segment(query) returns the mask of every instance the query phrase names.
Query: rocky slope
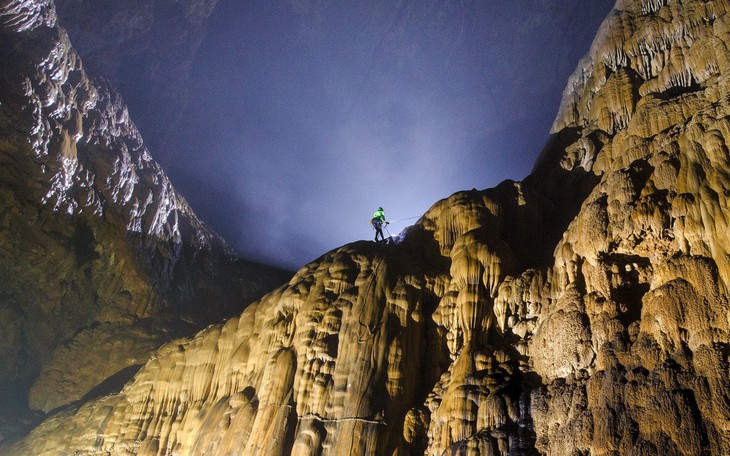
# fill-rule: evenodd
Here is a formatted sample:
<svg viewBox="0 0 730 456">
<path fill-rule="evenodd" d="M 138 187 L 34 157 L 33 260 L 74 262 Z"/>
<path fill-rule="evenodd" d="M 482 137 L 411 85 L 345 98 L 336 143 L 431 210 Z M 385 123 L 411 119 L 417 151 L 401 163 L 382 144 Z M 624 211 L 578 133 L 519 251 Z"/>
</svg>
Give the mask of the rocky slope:
<svg viewBox="0 0 730 456">
<path fill-rule="evenodd" d="M 389 454 L 730 455 L 730 340 L 728 207 L 730 115 L 730 3 L 723 1 L 619 0 L 568 85 L 551 140 L 529 178 L 487 190 L 461 192 L 438 202 L 394 244 L 354 243 L 330 252 L 300 270 L 289 283 L 226 322 L 163 346 L 120 392 L 59 412 L 5 451 L 11 454 L 289 454 L 302 455 Z"/>
<path fill-rule="evenodd" d="M 110 80 L 118 91 L 123 94 L 135 121 L 158 160 L 165 145 L 165 139 L 174 133 L 177 122 L 184 111 L 190 88 L 190 69 L 205 32 L 206 22 L 219 0 L 132 0 L 103 2 L 84 0 L 56 0 L 55 4 L 60 23 L 66 28 L 74 47 L 82 57 L 87 69 Z M 164 150 L 167 155 L 175 151 Z"/>
<path fill-rule="evenodd" d="M 191 333 L 237 310 L 285 280 L 283 272 L 239 261 L 221 239 L 201 222 L 173 187 L 165 174 L 151 157 L 121 98 L 104 79 L 90 79 L 63 29 L 58 24 L 52 1 L 0 1 L 0 236 L 0 364 L 0 441 L 5 424 L 18 425 L 15 407 L 27 397 L 31 408 L 46 412 L 125 382 L 160 344 L 176 337 Z"/>
</svg>

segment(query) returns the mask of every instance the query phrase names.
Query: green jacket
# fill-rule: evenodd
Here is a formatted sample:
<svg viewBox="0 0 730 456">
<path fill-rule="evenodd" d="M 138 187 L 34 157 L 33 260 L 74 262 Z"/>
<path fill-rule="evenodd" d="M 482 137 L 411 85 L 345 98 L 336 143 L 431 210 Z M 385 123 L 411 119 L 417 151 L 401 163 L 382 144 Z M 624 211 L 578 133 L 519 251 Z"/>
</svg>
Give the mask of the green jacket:
<svg viewBox="0 0 730 456">
<path fill-rule="evenodd" d="M 381 210 L 379 210 L 375 212 L 373 216 L 373 220 L 378 220 L 382 222 L 385 222 L 385 215 L 383 211 Z"/>
</svg>

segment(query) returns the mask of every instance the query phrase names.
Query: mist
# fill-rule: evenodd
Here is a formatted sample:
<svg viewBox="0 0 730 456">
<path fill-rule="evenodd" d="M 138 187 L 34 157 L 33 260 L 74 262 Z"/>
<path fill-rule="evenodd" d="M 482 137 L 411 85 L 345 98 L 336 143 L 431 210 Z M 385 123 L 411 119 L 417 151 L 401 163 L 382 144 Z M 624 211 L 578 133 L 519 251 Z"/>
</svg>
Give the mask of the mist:
<svg viewBox="0 0 730 456">
<path fill-rule="evenodd" d="M 614 4 L 607 0 L 481 1 L 418 1 L 329 2 L 300 0 L 287 2 L 222 0 L 210 20 L 208 31 L 191 70 L 193 92 L 178 132 L 160 151 L 152 151 L 196 212 L 245 258 L 293 269 L 342 244 L 375 236 L 368 221 L 380 205 L 391 220 L 419 217 L 435 202 L 459 190 L 492 187 L 505 179 L 522 180 L 529 172 L 546 140 L 568 78 L 589 48 L 599 26 Z M 395 234 L 416 219 L 390 224 L 390 233 Z"/>
</svg>

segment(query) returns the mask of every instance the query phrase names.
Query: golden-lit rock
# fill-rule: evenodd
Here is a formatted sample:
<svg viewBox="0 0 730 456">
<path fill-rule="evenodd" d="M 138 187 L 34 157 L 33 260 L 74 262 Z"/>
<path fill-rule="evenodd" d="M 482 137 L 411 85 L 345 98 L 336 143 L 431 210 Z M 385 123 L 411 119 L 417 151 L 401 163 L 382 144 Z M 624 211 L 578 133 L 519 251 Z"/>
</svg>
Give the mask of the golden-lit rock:
<svg viewBox="0 0 730 456">
<path fill-rule="evenodd" d="M 0 449 L 10 455 L 100 454 L 383 455 L 425 454 L 678 455 L 727 454 L 730 447 L 730 334 L 728 204 L 730 189 L 730 15 L 725 1 L 619 0 L 568 84 L 549 145 L 530 176 L 521 183 L 506 182 L 493 189 L 459 192 L 434 204 L 419 221 L 391 243 L 356 242 L 336 249 L 299 270 L 289 283 L 248 307 L 240 316 L 162 346 L 119 393 L 83 402 L 48 417 L 23 439 Z M 41 24 L 46 16 L 15 19 L 17 24 Z"/>
</svg>

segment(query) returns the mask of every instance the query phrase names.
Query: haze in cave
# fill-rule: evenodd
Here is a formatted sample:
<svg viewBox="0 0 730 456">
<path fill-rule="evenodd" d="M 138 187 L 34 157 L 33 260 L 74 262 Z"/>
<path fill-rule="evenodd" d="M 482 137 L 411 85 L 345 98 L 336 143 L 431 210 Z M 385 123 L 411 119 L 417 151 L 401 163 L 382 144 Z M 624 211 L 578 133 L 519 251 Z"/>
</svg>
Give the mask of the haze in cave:
<svg viewBox="0 0 730 456">
<path fill-rule="evenodd" d="M 621 0 L 604 8 L 601 2 L 470 2 L 330 4 L 313 1 L 244 3 L 174 0 L 89 3 L 84 0 L 0 0 L 0 384 L 0 455 L 93 455 L 730 455 L 730 270 L 727 209 L 730 168 L 730 3 L 720 0 Z M 375 243 L 367 222 L 378 205 L 393 219 L 413 215 L 395 235 Z M 384 186 L 399 204 L 375 193 Z M 573 72 L 553 79 L 566 64 Z"/>
</svg>

